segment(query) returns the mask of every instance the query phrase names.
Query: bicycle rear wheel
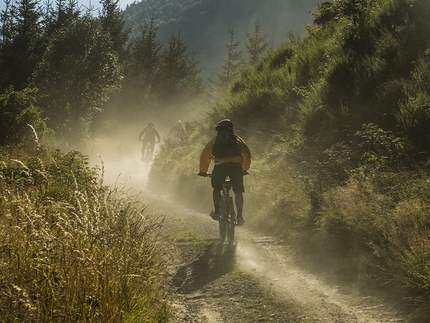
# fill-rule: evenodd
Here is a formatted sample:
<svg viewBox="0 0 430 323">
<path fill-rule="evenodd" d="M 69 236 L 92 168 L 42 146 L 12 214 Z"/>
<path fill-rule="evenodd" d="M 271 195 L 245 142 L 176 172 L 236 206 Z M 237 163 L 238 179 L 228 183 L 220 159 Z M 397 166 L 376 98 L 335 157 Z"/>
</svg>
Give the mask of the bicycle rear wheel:
<svg viewBox="0 0 430 323">
<path fill-rule="evenodd" d="M 227 232 L 227 236 L 228 242 L 230 245 L 234 243 L 235 228 L 236 224 L 236 219 L 234 206 L 233 199 L 230 195 L 228 201 L 228 212 L 229 216 L 228 219 Z"/>
</svg>

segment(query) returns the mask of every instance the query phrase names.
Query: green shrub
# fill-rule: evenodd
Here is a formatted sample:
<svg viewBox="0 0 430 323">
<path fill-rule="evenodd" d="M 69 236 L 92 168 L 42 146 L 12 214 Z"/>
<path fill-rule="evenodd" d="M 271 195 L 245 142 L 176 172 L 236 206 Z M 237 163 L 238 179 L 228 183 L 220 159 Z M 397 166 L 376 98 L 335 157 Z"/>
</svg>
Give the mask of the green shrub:
<svg viewBox="0 0 430 323">
<path fill-rule="evenodd" d="M 40 150 L 30 156 L 21 156 L 20 160 L 12 158 L 14 153 L 2 154 L 0 164 L 0 234 L 3 238 L 0 242 L 0 322 L 168 322 L 169 308 L 162 274 L 169 251 L 168 242 L 163 233 L 162 218 L 156 218 L 147 213 L 136 197 L 127 196 L 121 188 L 116 189 L 102 186 L 96 170 L 90 168 L 85 157 L 75 151 L 64 155 L 58 151 L 52 153 Z"/>
<path fill-rule="evenodd" d="M 23 144 L 38 141 L 40 136 L 41 137 L 48 133 L 45 122 L 41 115 L 42 115 L 41 111 L 36 105 L 37 90 L 28 88 L 21 91 L 16 91 L 11 87 L 0 94 L 0 145 L 4 146 L 5 145 Z"/>
</svg>

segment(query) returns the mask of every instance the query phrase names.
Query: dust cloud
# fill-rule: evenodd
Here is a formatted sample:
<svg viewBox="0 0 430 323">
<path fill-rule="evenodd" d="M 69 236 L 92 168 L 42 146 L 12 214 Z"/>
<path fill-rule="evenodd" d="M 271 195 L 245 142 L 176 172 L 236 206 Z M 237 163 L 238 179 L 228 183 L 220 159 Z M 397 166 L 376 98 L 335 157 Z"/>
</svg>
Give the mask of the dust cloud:
<svg viewBox="0 0 430 323">
<path fill-rule="evenodd" d="M 169 135 L 170 130 L 181 120 L 185 124 L 187 120 L 194 113 L 176 111 L 174 106 L 169 109 L 165 108 L 144 109 L 134 113 L 126 118 L 121 118 L 121 116 L 107 118 L 102 124 L 99 129 L 93 129 L 94 137 L 84 145 L 77 149 L 85 155 L 89 157 L 91 167 L 96 167 L 100 169 L 104 185 L 123 186 L 139 191 L 146 189 L 148 184 L 148 175 L 154 158 L 157 154 L 163 142 Z M 160 143 L 156 143 L 154 147 L 154 154 L 151 160 L 147 161 L 141 161 L 142 141 L 139 140 L 139 134 L 150 122 L 154 123 L 156 129 L 160 136 Z M 121 107 L 117 110 L 127 110 L 127 108 Z"/>
<path fill-rule="evenodd" d="M 371 293 L 364 294 L 347 284 L 341 284 L 337 285 L 326 283 L 322 277 L 313 274 L 297 264 L 297 255 L 287 246 L 286 242 L 273 237 L 262 236 L 254 232 L 243 230 L 238 230 L 238 242 L 236 253 L 238 268 L 258 278 L 261 284 L 286 302 L 293 300 L 304 308 L 310 321 L 320 321 L 350 323 L 371 323 L 394 322 L 404 322 L 404 318 L 398 313 L 396 309 L 385 303 L 379 298 Z"/>
<path fill-rule="evenodd" d="M 148 175 L 152 162 L 141 161 L 141 153 L 142 143 L 139 139 L 139 133 L 147 124 L 150 120 L 144 122 L 140 125 L 134 125 L 126 127 L 117 127 L 115 132 L 104 137 L 97 137 L 83 149 L 83 153 L 88 156 L 92 167 L 98 167 L 104 184 L 112 186 L 121 186 L 132 187 L 138 190 L 142 190 L 146 187 L 148 180 Z M 160 144 L 156 144 L 154 148 L 154 156 L 156 155 Z M 166 136 L 164 132 L 160 130 L 160 137 Z"/>
</svg>

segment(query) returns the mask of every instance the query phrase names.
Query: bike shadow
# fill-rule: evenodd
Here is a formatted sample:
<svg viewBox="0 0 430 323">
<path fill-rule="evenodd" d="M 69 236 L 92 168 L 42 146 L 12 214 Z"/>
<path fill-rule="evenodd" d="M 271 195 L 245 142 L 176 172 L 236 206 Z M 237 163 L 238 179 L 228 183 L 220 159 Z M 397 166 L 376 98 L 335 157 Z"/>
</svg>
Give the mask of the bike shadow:
<svg viewBox="0 0 430 323">
<path fill-rule="evenodd" d="M 205 252 L 195 261 L 180 268 L 174 276 L 172 281 L 175 286 L 178 287 L 179 292 L 186 294 L 195 292 L 201 289 L 207 284 L 232 271 L 235 267 L 236 253 L 236 245 L 224 244 L 218 241 L 214 242 L 207 246 Z"/>
</svg>

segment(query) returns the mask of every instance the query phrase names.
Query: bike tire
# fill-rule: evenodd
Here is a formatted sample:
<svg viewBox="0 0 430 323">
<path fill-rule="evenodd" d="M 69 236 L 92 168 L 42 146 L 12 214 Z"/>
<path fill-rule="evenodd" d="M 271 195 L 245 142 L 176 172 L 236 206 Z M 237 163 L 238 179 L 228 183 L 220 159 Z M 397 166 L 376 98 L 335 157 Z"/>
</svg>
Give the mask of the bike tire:
<svg viewBox="0 0 430 323">
<path fill-rule="evenodd" d="M 150 145 L 148 144 L 145 150 L 145 160 L 148 164 L 149 163 L 152 161 L 153 152 L 150 148 Z"/>
<path fill-rule="evenodd" d="M 222 243 L 227 239 L 228 227 L 228 205 L 226 204 L 224 199 L 222 197 L 220 204 L 220 210 L 219 229 L 220 239 Z"/>
<path fill-rule="evenodd" d="M 227 202 L 228 204 L 228 212 L 229 216 L 228 219 L 227 236 L 228 242 L 230 245 L 234 244 L 235 240 L 235 233 L 236 219 L 234 206 L 233 199 L 230 195 Z"/>
</svg>

